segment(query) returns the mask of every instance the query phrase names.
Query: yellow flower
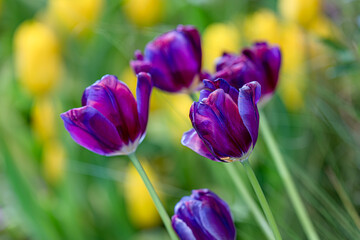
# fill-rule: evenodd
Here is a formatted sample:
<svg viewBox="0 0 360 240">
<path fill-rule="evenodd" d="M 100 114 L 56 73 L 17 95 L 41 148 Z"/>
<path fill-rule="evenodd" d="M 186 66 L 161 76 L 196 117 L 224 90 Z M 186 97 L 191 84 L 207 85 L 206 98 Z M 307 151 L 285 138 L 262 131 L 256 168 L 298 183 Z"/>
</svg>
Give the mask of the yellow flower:
<svg viewBox="0 0 360 240">
<path fill-rule="evenodd" d="M 14 38 L 15 63 L 18 77 L 22 85 L 33 95 L 42 95 L 51 91 L 55 84 L 59 81 L 61 72 L 61 60 L 59 43 L 54 33 L 45 25 L 39 22 L 33 21 L 27 21 L 22 23 L 16 31 Z"/>
<path fill-rule="evenodd" d="M 320 11 L 321 4 L 320 0 L 281 0 L 277 3 L 279 4 L 279 9 L 281 14 L 284 18 L 286 20 L 297 23 L 306 28 L 307 28 L 316 17 L 320 15 Z"/>
<path fill-rule="evenodd" d="M 169 103 L 167 106 L 167 117 L 166 119 L 168 124 L 168 128 L 170 132 L 172 139 L 175 144 L 178 144 L 184 132 L 189 130 L 192 126 L 189 116 L 190 109 L 192 102 L 188 95 L 184 94 L 177 95 L 170 95 L 166 96 L 167 100 Z"/>
<path fill-rule="evenodd" d="M 148 228 L 156 226 L 160 223 L 160 218 L 155 206 L 140 176 L 133 165 L 130 163 L 127 169 L 124 183 L 125 199 L 129 216 L 131 220 L 136 227 L 143 228 Z M 145 170 L 152 183 L 156 186 L 157 179 L 150 167 L 147 163 L 140 159 Z M 161 199 L 162 195 L 157 191 Z"/>
<path fill-rule="evenodd" d="M 278 44 L 280 39 L 280 30 L 279 21 L 276 16 L 271 10 L 263 9 L 258 11 L 252 15 L 246 18 L 244 25 L 244 33 L 247 40 L 251 42 L 258 41 L 266 41 L 274 44 Z"/>
<path fill-rule="evenodd" d="M 202 36 L 203 64 L 204 68 L 210 71 L 215 71 L 215 60 L 222 55 L 224 51 L 231 52 L 236 52 L 236 53 L 240 51 L 240 36 L 238 31 L 236 27 L 230 24 L 219 23 L 215 23 L 208 26 L 205 30 Z"/>
<path fill-rule="evenodd" d="M 297 25 L 293 24 L 283 26 L 282 35 L 281 47 L 283 59 L 282 72 L 280 82 L 280 87 L 279 92 L 287 108 L 291 110 L 297 110 L 302 107 L 304 102 L 303 98 L 303 94 L 305 90 L 307 83 L 305 64 L 306 58 L 305 54 L 306 50 L 303 32 L 301 30 Z"/>
<path fill-rule="evenodd" d="M 42 154 L 43 162 L 43 172 L 45 177 L 49 183 L 54 184 L 58 183 L 62 178 L 64 174 L 65 166 L 66 162 L 65 155 L 65 151 L 61 143 L 54 139 L 53 140 L 49 140 L 44 144 L 43 149 L 43 156 Z"/>
<path fill-rule="evenodd" d="M 332 38 L 336 35 L 338 34 L 337 31 L 334 26 L 329 19 L 324 16 L 317 16 L 312 22 L 309 27 L 309 31 L 319 37 L 324 38 Z"/>
<path fill-rule="evenodd" d="M 123 7 L 123 10 L 128 19 L 136 25 L 142 27 L 148 26 L 152 26 L 159 22 L 162 16 L 164 7 L 164 0 L 126 0 Z"/>
<path fill-rule="evenodd" d="M 35 100 L 33 108 L 31 113 L 32 127 L 33 130 L 35 134 L 40 140 L 41 142 L 45 142 L 50 139 L 52 138 L 56 135 L 55 128 L 56 130 L 55 123 L 55 115 L 54 106 L 52 102 L 49 98 L 39 98 Z"/>
<path fill-rule="evenodd" d="M 137 80 L 136 75 L 130 67 L 127 67 L 122 73 L 120 79 L 122 81 L 126 83 L 130 90 L 133 94 L 136 94 Z M 161 108 L 162 105 L 164 105 L 163 100 L 160 95 L 162 94 L 160 93 L 159 93 L 157 89 L 153 88 L 151 96 L 150 105 L 150 112 L 154 111 L 157 109 Z"/>
<path fill-rule="evenodd" d="M 68 32 L 72 32 L 81 35 L 83 35 L 89 32 L 98 19 L 102 10 L 103 4 L 103 0 L 50 0 L 48 7 L 48 18 L 57 26 L 67 31 Z"/>
</svg>

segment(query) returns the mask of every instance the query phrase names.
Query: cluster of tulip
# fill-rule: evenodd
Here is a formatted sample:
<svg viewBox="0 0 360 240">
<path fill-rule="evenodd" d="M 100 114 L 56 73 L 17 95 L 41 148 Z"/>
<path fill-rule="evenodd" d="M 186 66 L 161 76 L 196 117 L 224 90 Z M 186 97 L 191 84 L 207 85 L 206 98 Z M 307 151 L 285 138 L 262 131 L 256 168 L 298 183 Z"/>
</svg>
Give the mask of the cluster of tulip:
<svg viewBox="0 0 360 240">
<path fill-rule="evenodd" d="M 170 235 L 175 239 L 174 230 L 181 239 L 235 239 L 236 231 L 228 205 L 210 190 L 194 190 L 190 197 L 185 197 L 176 205 L 171 227 L 170 220 L 134 152 L 145 136 L 149 109 L 149 101 L 153 85 L 166 92 L 177 93 L 182 92 L 194 96 L 195 91 L 200 91 L 199 99 L 192 104 L 190 111 L 190 118 L 193 128 L 184 134 L 181 143 L 200 155 L 212 160 L 222 162 L 240 161 L 244 166 L 260 202 L 272 231 L 269 238 L 281 239 L 280 235 L 270 209 L 253 172 L 247 160 L 257 141 L 259 128 L 259 119 L 258 102 L 263 104 L 272 96 L 277 85 L 281 61 L 280 49 L 276 46 L 271 46 L 264 42 L 255 43 L 251 48 L 244 49 L 240 54 L 225 53 L 216 61 L 216 71 L 213 75 L 202 70 L 202 49 L 199 31 L 192 26 L 179 26 L 174 30 L 161 35 L 146 45 L 144 55 L 139 51 L 135 51 L 135 59 L 130 64 L 137 76 L 136 100 L 125 83 L 121 82 L 114 75 L 106 75 L 85 90 L 82 99 L 82 107 L 69 110 L 61 115 L 66 128 L 76 143 L 96 153 L 107 156 L 128 155 L 144 181 Z"/>
</svg>

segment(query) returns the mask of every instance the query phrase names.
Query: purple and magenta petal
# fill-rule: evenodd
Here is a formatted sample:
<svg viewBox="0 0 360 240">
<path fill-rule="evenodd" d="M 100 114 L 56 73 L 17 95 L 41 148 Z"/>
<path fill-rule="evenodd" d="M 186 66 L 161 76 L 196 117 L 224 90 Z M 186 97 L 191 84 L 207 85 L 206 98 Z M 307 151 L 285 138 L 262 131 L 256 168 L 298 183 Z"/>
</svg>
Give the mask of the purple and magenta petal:
<svg viewBox="0 0 360 240">
<path fill-rule="evenodd" d="M 90 106 L 87 106 L 79 108 L 73 109 L 61 114 L 61 118 L 63 119 L 65 127 L 70 134 L 74 141 L 80 145 L 92 151 L 101 155 L 108 155 L 115 151 L 119 151 L 124 144 L 116 129 L 114 125 L 96 109 Z"/>
<path fill-rule="evenodd" d="M 257 140 L 258 135 L 259 123 L 259 114 L 257 106 L 257 102 L 258 102 L 261 96 L 261 85 L 257 82 L 251 82 L 244 85 L 239 91 L 239 95 L 238 102 L 239 112 L 245 126 L 249 132 L 251 136 L 252 142 L 252 146 L 254 147 Z"/>
</svg>

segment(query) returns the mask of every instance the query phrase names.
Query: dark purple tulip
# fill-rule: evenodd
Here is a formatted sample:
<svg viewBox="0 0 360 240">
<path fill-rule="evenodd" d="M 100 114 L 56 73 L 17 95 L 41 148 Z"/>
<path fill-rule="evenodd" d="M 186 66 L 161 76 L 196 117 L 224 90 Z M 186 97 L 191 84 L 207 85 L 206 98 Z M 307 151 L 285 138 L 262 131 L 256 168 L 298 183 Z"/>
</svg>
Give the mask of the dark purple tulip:
<svg viewBox="0 0 360 240">
<path fill-rule="evenodd" d="M 175 213 L 172 219 L 172 225 L 181 240 L 234 240 L 236 236 L 236 231 L 229 207 L 226 202 L 221 199 L 214 193 L 207 189 L 200 189 L 198 190 L 193 190 L 191 196 L 184 197 L 175 205 Z"/>
<path fill-rule="evenodd" d="M 232 87 L 224 79 L 218 79 L 214 81 L 204 80 L 205 89 L 201 91 L 199 102 L 194 102 L 191 107 L 190 112 L 190 119 L 194 128 L 183 134 L 182 144 L 188 147 L 199 154 L 214 161 L 229 162 L 246 159 L 252 151 L 258 138 L 259 118 L 257 103 L 261 95 L 261 88 L 259 83 L 255 82 L 251 82 L 244 85 L 239 91 Z"/>
<path fill-rule="evenodd" d="M 226 53 L 220 58 L 218 60 L 216 66 L 216 72 L 214 75 L 213 79 L 222 78 L 229 82 L 229 84 L 236 88 L 241 88 L 243 84 L 253 81 L 259 82 L 261 86 L 261 101 L 264 102 L 272 96 L 276 88 L 278 81 L 281 62 L 281 54 L 280 49 L 276 46 L 270 46 L 265 42 L 255 43 L 251 48 L 244 49 L 241 55 L 230 54 Z"/>
<path fill-rule="evenodd" d="M 159 36 L 146 45 L 144 56 L 138 49 L 135 53 L 135 60 L 130 63 L 131 66 L 136 73 L 143 72 L 151 73 L 153 84 L 157 87 L 162 90 L 170 92 L 191 92 L 198 87 L 200 80 L 201 65 L 202 59 L 201 42 L 199 33 L 195 27 L 179 25 L 176 29 Z"/>
<path fill-rule="evenodd" d="M 109 156 L 114 155 L 126 155 L 135 151 L 138 145 L 144 139 L 148 119 L 149 103 L 149 99 L 152 87 L 151 78 L 149 74 L 140 72 L 137 76 L 138 80 L 136 93 L 137 97 L 137 102 L 126 84 L 118 80 L 116 76 L 110 75 L 106 75 L 85 90 L 82 99 L 82 103 L 83 107 L 73 109 L 61 114 L 65 127 L 76 143 L 96 153 Z"/>
</svg>

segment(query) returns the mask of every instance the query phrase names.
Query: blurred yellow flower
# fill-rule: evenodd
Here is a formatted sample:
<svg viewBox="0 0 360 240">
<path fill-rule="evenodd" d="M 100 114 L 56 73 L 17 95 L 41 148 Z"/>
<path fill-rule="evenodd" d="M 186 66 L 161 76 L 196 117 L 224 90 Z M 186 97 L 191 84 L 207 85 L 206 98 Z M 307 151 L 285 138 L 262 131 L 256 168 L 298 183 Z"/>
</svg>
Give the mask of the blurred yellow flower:
<svg viewBox="0 0 360 240">
<path fill-rule="evenodd" d="M 329 19 L 324 16 L 317 16 L 312 22 L 309 26 L 309 31 L 319 37 L 324 38 L 334 38 L 337 33 L 337 32 L 334 26 Z"/>
<path fill-rule="evenodd" d="M 244 33 L 246 38 L 249 42 L 260 41 L 265 41 L 269 42 L 273 44 L 278 44 L 280 40 L 280 24 L 278 19 L 276 15 L 271 11 L 266 9 L 262 9 L 247 17 L 244 24 Z"/>
<path fill-rule="evenodd" d="M 296 110 L 300 109 L 303 105 L 303 96 L 307 82 L 305 64 L 306 58 L 305 54 L 306 50 L 305 42 L 303 33 L 299 27 L 295 24 L 289 24 L 283 26 L 282 33 L 281 47 L 283 59 L 282 72 L 281 76 L 279 93 L 283 100 L 287 108 L 291 110 Z"/>
<path fill-rule="evenodd" d="M 43 148 L 43 152 L 42 156 L 43 160 L 43 172 L 45 177 L 49 183 L 54 184 L 58 183 L 62 178 L 64 174 L 65 167 L 66 161 L 66 157 L 65 150 L 61 143 L 54 139 L 50 140 L 49 140 L 44 144 Z"/>
<path fill-rule="evenodd" d="M 52 23 L 68 32 L 72 32 L 81 35 L 88 33 L 99 18 L 104 3 L 103 0 L 50 0 L 47 11 L 47 16 Z"/>
<path fill-rule="evenodd" d="M 321 9 L 320 10 L 321 5 L 321 1 L 319 0 L 279 0 L 278 5 L 279 3 L 279 9 L 281 14 L 287 22 L 288 21 L 289 21 L 297 23 L 306 28 L 307 28 L 316 17 L 320 15 Z"/>
<path fill-rule="evenodd" d="M 50 28 L 40 22 L 32 21 L 27 21 L 22 23 L 16 31 L 14 37 L 15 62 L 17 74 L 22 85 L 33 95 L 42 95 L 49 92 L 60 79 L 61 69 L 61 60 L 59 43 L 55 35 Z"/>
<path fill-rule="evenodd" d="M 166 98 L 168 102 L 166 111 L 168 126 L 170 133 L 174 143 L 179 143 L 181 139 L 184 132 L 189 130 L 192 126 L 189 116 L 190 108 L 193 101 L 192 101 L 188 95 L 184 94 L 179 94 L 177 95 L 167 95 Z"/>
<path fill-rule="evenodd" d="M 141 27 L 152 26 L 159 22 L 163 14 L 164 6 L 164 0 L 125 0 L 125 2 L 123 6 L 123 10 L 128 19 L 136 25 Z"/>
<path fill-rule="evenodd" d="M 124 183 L 125 199 L 129 216 L 131 220 L 136 227 L 143 228 L 148 228 L 156 226 L 160 223 L 160 217 L 146 187 L 143 182 L 140 176 L 133 165 L 129 164 L 128 168 L 126 170 L 126 174 Z M 156 188 L 156 184 L 157 180 L 156 176 L 151 169 L 149 164 L 148 164 L 141 159 L 140 160 L 148 176 Z M 161 199 L 162 195 L 157 191 Z"/>
<path fill-rule="evenodd" d="M 240 50 L 240 35 L 238 29 L 234 26 L 230 24 L 219 23 L 215 23 L 208 26 L 205 30 L 202 36 L 203 65 L 206 70 L 213 72 L 215 69 L 215 60 L 222 55 L 224 51 L 230 52 L 234 52 L 238 53 Z"/>
<path fill-rule="evenodd" d="M 134 95 L 136 94 L 137 80 L 136 76 L 132 69 L 130 67 L 126 67 L 121 74 L 120 78 L 118 79 L 126 83 L 130 90 Z M 160 95 L 162 93 L 159 93 L 157 89 L 153 88 L 151 96 L 150 105 L 150 112 L 160 108 L 163 104 L 164 106 L 163 100 Z"/>
<path fill-rule="evenodd" d="M 31 113 L 32 129 L 37 137 L 38 137 L 40 141 L 44 143 L 50 139 L 54 138 L 56 134 L 55 121 L 55 113 L 54 106 L 52 102 L 49 98 L 36 98 Z"/>
</svg>

